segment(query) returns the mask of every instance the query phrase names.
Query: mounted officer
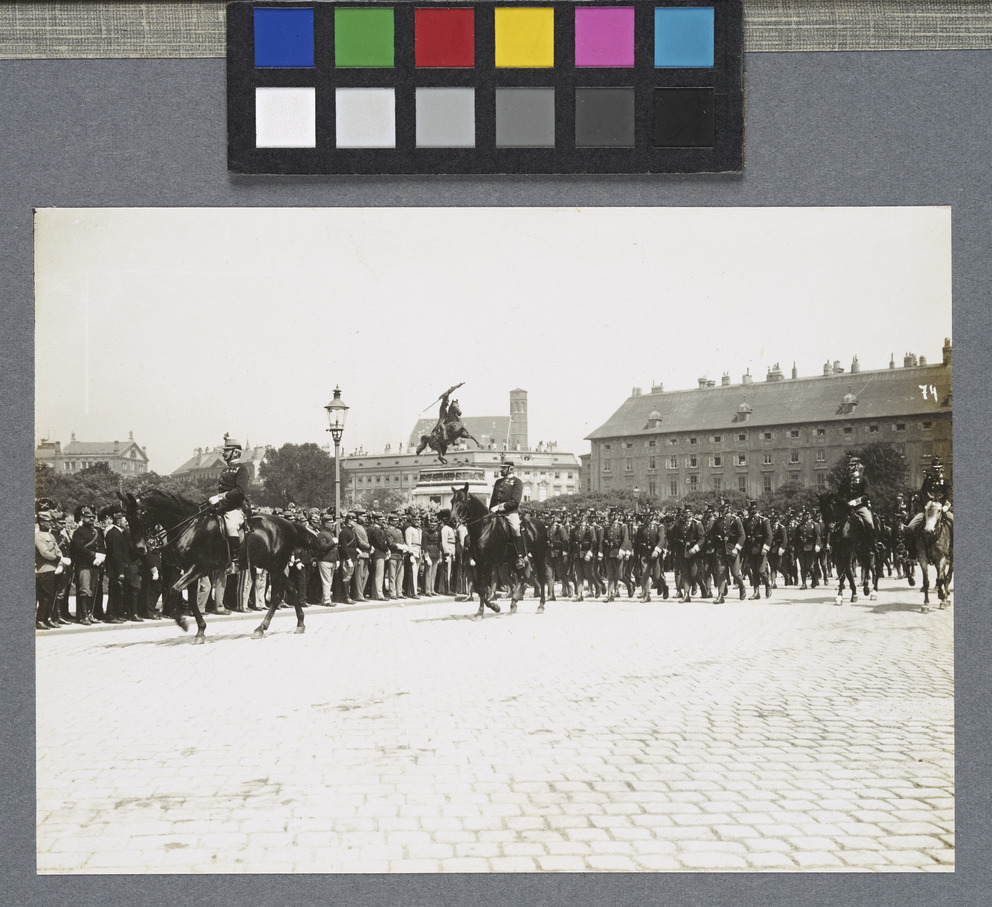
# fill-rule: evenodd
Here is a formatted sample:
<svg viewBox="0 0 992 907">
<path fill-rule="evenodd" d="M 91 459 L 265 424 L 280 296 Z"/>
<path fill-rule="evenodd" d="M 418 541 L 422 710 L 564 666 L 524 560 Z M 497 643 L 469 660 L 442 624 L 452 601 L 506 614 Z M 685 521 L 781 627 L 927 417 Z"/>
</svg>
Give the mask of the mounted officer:
<svg viewBox="0 0 992 907">
<path fill-rule="evenodd" d="M 244 527 L 246 516 L 247 493 L 251 483 L 251 471 L 247 464 L 240 462 L 243 449 L 241 443 L 225 433 L 222 455 L 226 465 L 218 480 L 218 493 L 209 498 L 209 503 L 216 507 L 221 517 L 221 523 L 231 554 L 232 566 L 236 572 L 240 569 L 244 559 Z"/>
<path fill-rule="evenodd" d="M 946 519 L 953 525 L 953 514 L 951 510 L 952 489 L 944 474 L 944 465 L 940 456 L 934 456 L 931 461 L 931 465 L 927 470 L 918 497 L 917 512 L 909 522 L 907 526 L 911 539 L 924 518 L 924 509 L 927 503 L 932 500 L 941 504 Z"/>
<path fill-rule="evenodd" d="M 526 553 L 522 535 L 519 508 L 523 492 L 523 483 L 514 473 L 515 464 L 512 460 L 504 459 L 501 465 L 500 476 L 495 482 L 490 502 L 490 512 L 504 518 L 510 527 L 517 556 L 515 566 L 519 571 L 526 568 Z"/>
<path fill-rule="evenodd" d="M 870 500 L 870 483 L 866 475 L 860 458 L 853 454 L 849 456 L 848 473 L 838 491 L 838 497 L 867 530 L 872 541 L 873 547 L 877 548 L 879 543 L 878 534 Z"/>
</svg>

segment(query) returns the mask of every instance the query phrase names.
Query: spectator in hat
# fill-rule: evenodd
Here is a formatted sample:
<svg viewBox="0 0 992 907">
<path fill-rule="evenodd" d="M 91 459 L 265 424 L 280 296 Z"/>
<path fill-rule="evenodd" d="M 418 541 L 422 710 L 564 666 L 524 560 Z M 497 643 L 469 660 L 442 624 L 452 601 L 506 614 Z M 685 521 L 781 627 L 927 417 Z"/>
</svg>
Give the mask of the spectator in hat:
<svg viewBox="0 0 992 907">
<path fill-rule="evenodd" d="M 366 601 L 365 592 L 369 577 L 371 545 L 367 528 L 365 511 L 360 508 L 356 508 L 352 527 L 355 533 L 357 550 L 354 573 L 352 579 L 352 586 L 351 597 L 354 602 L 362 602 Z"/>
<path fill-rule="evenodd" d="M 76 618 L 79 623 L 89 625 L 96 622 L 93 611 L 94 597 L 102 582 L 103 566 L 106 559 L 106 549 L 102 532 L 96 527 L 96 512 L 91 505 L 80 505 L 73 514 L 77 524 L 70 541 L 70 557 L 76 567 Z"/>
<path fill-rule="evenodd" d="M 440 573 L 441 590 L 444 595 L 452 595 L 454 591 L 452 583 L 456 552 L 456 532 L 451 523 L 451 510 L 442 510 L 439 514 L 441 525 L 440 533 L 441 541 L 441 555 L 442 561 Z"/>
<path fill-rule="evenodd" d="M 441 533 L 435 519 L 425 517 L 422 526 L 422 557 L 424 581 L 423 590 L 425 595 L 431 597 L 435 596 L 439 565 L 441 560 Z"/>
<path fill-rule="evenodd" d="M 358 555 L 358 545 L 353 512 L 347 512 L 340 530 L 338 541 L 340 584 L 339 596 L 341 601 L 346 604 L 355 604 L 354 600 L 351 595 L 351 584 Z"/>
<path fill-rule="evenodd" d="M 113 514 L 111 527 L 106 531 L 105 540 L 107 551 L 107 570 L 109 582 L 108 612 L 113 614 L 110 623 L 120 623 L 126 620 L 141 621 L 136 612 L 136 600 L 140 590 L 140 576 L 138 566 L 138 553 L 134 544 L 123 510 L 118 508 Z"/>
<path fill-rule="evenodd" d="M 317 532 L 314 552 L 321 585 L 320 605 L 334 607 L 333 594 L 333 577 L 339 561 L 339 538 L 335 533 L 335 520 L 333 514 L 326 512 L 321 516 L 321 527 Z"/>
<path fill-rule="evenodd" d="M 56 585 L 59 575 L 72 563 L 68 557 L 64 557 L 53 533 L 53 519 L 50 511 L 41 511 L 36 514 L 35 554 L 36 598 L 36 629 L 43 630 L 58 628 L 60 624 L 54 619 Z"/>
<path fill-rule="evenodd" d="M 371 563 L 373 574 L 373 592 L 371 597 L 375 600 L 386 600 L 390 596 L 385 584 L 387 577 L 391 555 L 389 544 L 389 539 L 386 529 L 384 516 L 380 513 L 376 513 L 374 517 L 374 523 L 369 533 L 369 538 L 371 550 Z"/>
<path fill-rule="evenodd" d="M 399 517 L 398 513 L 391 513 L 387 519 L 386 534 L 390 555 L 388 567 L 388 577 L 389 595 L 392 599 L 397 600 L 403 597 L 403 563 L 406 547 L 404 535 L 399 525 Z"/>
</svg>

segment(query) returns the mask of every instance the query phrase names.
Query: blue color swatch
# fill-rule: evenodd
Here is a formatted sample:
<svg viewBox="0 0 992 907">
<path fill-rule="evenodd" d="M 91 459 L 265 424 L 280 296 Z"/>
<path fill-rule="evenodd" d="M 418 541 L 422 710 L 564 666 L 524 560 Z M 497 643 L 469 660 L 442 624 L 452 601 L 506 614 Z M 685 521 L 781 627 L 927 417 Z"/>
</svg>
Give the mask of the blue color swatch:
<svg viewBox="0 0 992 907">
<path fill-rule="evenodd" d="M 314 10 L 310 8 L 254 8 L 254 32 L 255 66 L 259 68 L 285 67 L 296 68 L 314 68 Z"/>
<path fill-rule="evenodd" d="M 696 7 L 662 8 L 655 8 L 655 68 L 702 68 L 714 66 L 714 9 L 710 7 Z"/>
</svg>

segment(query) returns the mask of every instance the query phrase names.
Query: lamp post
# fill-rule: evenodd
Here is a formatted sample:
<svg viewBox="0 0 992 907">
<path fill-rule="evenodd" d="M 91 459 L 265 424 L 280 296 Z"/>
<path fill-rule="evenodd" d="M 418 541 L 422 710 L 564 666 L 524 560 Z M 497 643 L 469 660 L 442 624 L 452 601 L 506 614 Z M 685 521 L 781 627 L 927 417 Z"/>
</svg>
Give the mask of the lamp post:
<svg viewBox="0 0 992 907">
<path fill-rule="evenodd" d="M 349 408 L 342 400 L 340 388 L 336 386 L 333 393 L 332 401 L 325 405 L 329 426 L 328 430 L 332 435 L 335 451 L 335 521 L 336 533 L 340 534 L 340 476 L 339 453 L 347 412 Z"/>
</svg>

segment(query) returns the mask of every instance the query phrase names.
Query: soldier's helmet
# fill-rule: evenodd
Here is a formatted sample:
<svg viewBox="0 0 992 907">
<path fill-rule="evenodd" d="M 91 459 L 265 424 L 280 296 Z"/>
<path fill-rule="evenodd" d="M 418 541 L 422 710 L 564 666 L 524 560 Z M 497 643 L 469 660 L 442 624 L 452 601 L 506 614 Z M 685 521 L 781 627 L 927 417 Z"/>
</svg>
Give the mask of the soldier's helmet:
<svg viewBox="0 0 992 907">
<path fill-rule="evenodd" d="M 241 442 L 232 438 L 225 432 L 223 450 L 226 452 L 233 450 L 240 452 L 243 450 Z"/>
<path fill-rule="evenodd" d="M 848 466 L 851 471 L 853 471 L 858 468 L 862 465 L 860 460 L 856 455 L 851 455 L 848 460 Z"/>
<path fill-rule="evenodd" d="M 944 464 L 940 456 L 934 456 L 931 461 L 931 468 L 936 470 L 943 469 Z"/>
</svg>

